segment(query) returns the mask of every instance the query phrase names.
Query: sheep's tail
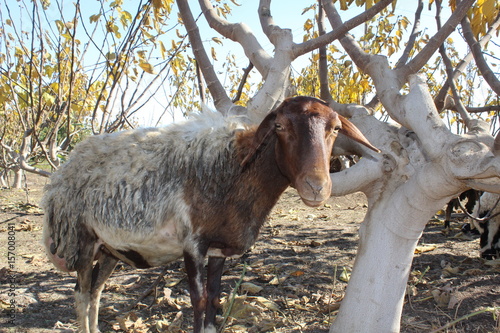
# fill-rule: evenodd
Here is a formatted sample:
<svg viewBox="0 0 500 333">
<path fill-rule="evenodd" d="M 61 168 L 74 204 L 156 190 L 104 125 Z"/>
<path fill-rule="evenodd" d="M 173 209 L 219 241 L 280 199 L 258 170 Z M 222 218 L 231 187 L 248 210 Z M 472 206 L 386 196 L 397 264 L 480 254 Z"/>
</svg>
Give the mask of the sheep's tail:
<svg viewBox="0 0 500 333">
<path fill-rule="evenodd" d="M 81 217 L 75 216 L 66 211 L 67 207 L 57 203 L 56 199 L 48 197 L 44 201 L 44 206 L 45 213 L 44 217 L 43 240 L 48 258 L 59 270 L 67 272 L 76 271 L 84 268 L 93 261 L 93 253 L 94 245 L 97 240 L 95 234 L 89 230 L 81 220 Z"/>
</svg>

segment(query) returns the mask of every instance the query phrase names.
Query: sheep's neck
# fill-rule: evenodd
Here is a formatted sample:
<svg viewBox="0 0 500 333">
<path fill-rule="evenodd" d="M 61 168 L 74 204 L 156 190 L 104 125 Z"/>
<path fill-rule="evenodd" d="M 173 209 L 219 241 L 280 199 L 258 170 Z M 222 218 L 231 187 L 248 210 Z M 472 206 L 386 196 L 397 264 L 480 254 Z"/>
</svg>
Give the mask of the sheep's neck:
<svg viewBox="0 0 500 333">
<path fill-rule="evenodd" d="M 193 201 L 191 215 L 195 232 L 203 237 L 207 247 L 213 247 L 220 248 L 222 253 L 226 256 L 243 254 L 249 247 L 253 245 L 266 218 L 284 191 L 290 184 L 289 180 L 283 176 L 278 167 L 275 159 L 274 150 L 275 141 L 273 138 L 267 145 L 263 146 L 250 163 L 243 168 L 236 162 L 232 167 L 235 173 L 229 181 L 232 186 L 219 193 L 213 192 L 209 195 L 218 195 L 220 200 L 206 200 L 206 194 L 195 191 L 188 193 L 188 197 Z M 250 140 L 241 140 L 236 144 L 238 157 L 244 154 L 252 149 Z"/>
</svg>

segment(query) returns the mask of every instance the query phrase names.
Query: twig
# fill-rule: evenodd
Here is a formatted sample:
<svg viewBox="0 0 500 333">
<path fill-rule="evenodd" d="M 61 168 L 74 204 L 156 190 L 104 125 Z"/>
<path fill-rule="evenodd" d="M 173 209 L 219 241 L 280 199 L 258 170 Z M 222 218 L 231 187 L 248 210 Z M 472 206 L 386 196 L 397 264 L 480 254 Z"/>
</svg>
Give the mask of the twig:
<svg viewBox="0 0 500 333">
<path fill-rule="evenodd" d="M 166 273 L 169 267 L 165 267 L 155 281 L 139 298 L 133 303 L 123 310 L 120 312 L 123 313 L 128 312 L 132 310 L 135 306 L 150 294 L 158 285 Z"/>
<path fill-rule="evenodd" d="M 456 324 L 461 321 L 469 319 L 474 316 L 487 312 L 492 312 L 490 313 L 495 314 L 495 312 L 500 311 L 500 307 L 487 307 L 487 308 L 468 314 L 461 317 L 452 321 L 441 327 L 437 329 L 430 332 L 431 333 L 436 333 L 444 330 Z"/>
<path fill-rule="evenodd" d="M 338 268 L 337 264 L 335 264 L 334 269 L 333 280 L 332 291 L 331 291 L 328 303 L 329 309 L 328 318 L 329 316 L 329 321 L 331 324 L 332 320 L 332 315 L 333 311 L 331 310 L 330 309 L 330 305 L 332 300 L 332 296 L 333 292 L 335 289 L 337 281 L 337 276 L 336 278 L 337 272 L 337 268 Z"/>
<path fill-rule="evenodd" d="M 246 274 L 247 265 L 245 261 L 243 264 L 243 270 L 239 280 L 238 281 L 233 289 L 231 293 L 231 298 L 229 301 L 229 305 L 227 309 L 223 315 L 223 321 L 219 330 L 219 332 L 223 332 L 228 318 L 234 304 L 235 298 L 238 290 Z"/>
<path fill-rule="evenodd" d="M 499 215 L 500 215 L 500 212 L 492 215 L 493 210 L 497 207 L 500 202 L 500 197 L 499 197 L 496 202 L 493 206 L 482 218 L 474 216 L 465 209 L 459 199 L 458 203 L 460 207 L 467 217 L 468 217 L 479 222 L 483 222 L 491 219 Z M 479 198 L 478 205 L 478 213 L 480 210 L 480 200 Z"/>
</svg>

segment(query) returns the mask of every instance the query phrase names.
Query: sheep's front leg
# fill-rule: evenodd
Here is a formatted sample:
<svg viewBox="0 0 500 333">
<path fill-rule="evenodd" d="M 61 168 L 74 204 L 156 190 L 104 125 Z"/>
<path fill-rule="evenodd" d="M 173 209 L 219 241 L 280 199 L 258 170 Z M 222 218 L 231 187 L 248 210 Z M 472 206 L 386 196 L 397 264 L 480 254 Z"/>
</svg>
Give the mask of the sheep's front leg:
<svg viewBox="0 0 500 333">
<path fill-rule="evenodd" d="M 79 332 L 84 333 L 90 333 L 89 317 L 90 303 L 91 292 L 92 276 L 92 261 L 85 268 L 77 271 L 77 281 L 75 289 L 75 306 L 77 314 L 77 319 L 79 328 Z"/>
<path fill-rule="evenodd" d="M 206 291 L 204 285 L 204 278 L 203 273 L 204 265 L 204 257 L 199 254 L 193 255 L 187 252 L 184 252 L 184 258 L 190 291 L 191 302 L 194 310 L 194 320 L 193 329 L 194 333 L 203 333 L 203 321 L 204 319 L 207 301 Z"/>
<path fill-rule="evenodd" d="M 220 297 L 221 278 L 223 271 L 225 259 L 224 257 L 209 257 L 208 261 L 207 280 L 207 302 L 205 320 L 204 325 L 205 329 L 205 333 L 215 333 L 216 331 L 215 325 L 217 309 L 220 307 L 220 302 L 219 295 Z"/>
<path fill-rule="evenodd" d="M 115 257 L 102 251 L 98 261 L 94 267 L 92 274 L 90 302 L 89 323 L 91 332 L 99 332 L 98 327 L 98 319 L 100 299 L 103 288 L 106 281 L 109 277 L 113 271 L 118 261 Z"/>
</svg>

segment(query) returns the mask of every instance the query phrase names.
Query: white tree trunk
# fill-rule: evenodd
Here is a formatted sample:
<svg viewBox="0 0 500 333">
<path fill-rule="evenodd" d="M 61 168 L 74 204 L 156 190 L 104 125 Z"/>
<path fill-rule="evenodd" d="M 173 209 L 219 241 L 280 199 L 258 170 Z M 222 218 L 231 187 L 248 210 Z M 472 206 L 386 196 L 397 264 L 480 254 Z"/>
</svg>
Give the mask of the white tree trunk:
<svg viewBox="0 0 500 333">
<path fill-rule="evenodd" d="M 417 76 L 410 78 L 410 92 L 404 96 L 387 89 L 382 99 L 394 111 L 398 111 L 399 120 L 413 130 L 380 124 L 371 116 L 355 117 L 351 119 L 373 143 L 384 151 L 380 156 L 372 155 L 345 172 L 332 175 L 332 195 L 341 195 L 354 190 L 361 190 L 367 195 L 369 208 L 361 227 L 358 251 L 349 283 L 337 317 L 329 332 L 399 332 L 406 285 L 412 262 L 414 250 L 428 220 L 452 198 L 468 188 L 472 181 L 477 189 L 499 190 L 500 158 L 498 152 L 493 151 L 493 138 L 485 134 L 485 130 L 479 122 L 466 137 L 454 135 L 443 126 L 424 81 Z M 364 184 L 359 179 L 367 180 Z M 386 83 L 390 83 L 386 76 Z"/>
<path fill-rule="evenodd" d="M 419 175 L 390 193 L 386 193 L 375 202 L 369 197 L 370 208 L 360 228 L 360 239 L 357 254 L 349 284 L 337 318 L 331 328 L 330 332 L 399 332 L 401 314 L 403 306 L 406 284 L 410 270 L 415 247 L 427 222 L 431 216 L 447 202 L 448 198 L 437 200 L 429 195 L 425 189 L 421 187 L 422 182 L 433 181 L 432 177 L 427 178 L 424 170 Z M 444 184 L 435 184 L 439 186 Z"/>
<path fill-rule="evenodd" d="M 18 189 L 22 188 L 22 184 L 23 174 L 24 174 L 23 169 L 19 168 L 15 168 L 14 170 L 13 168 L 14 174 L 14 181 L 12 185 L 13 188 Z"/>
</svg>

